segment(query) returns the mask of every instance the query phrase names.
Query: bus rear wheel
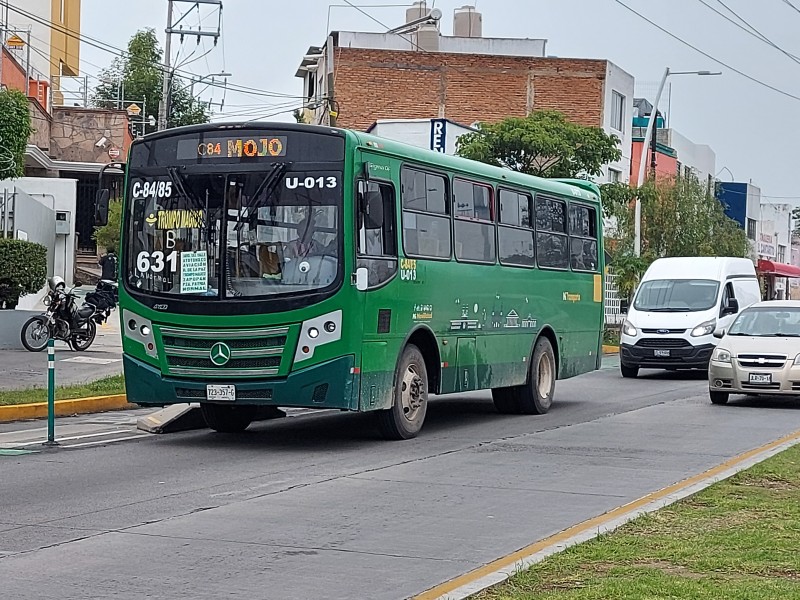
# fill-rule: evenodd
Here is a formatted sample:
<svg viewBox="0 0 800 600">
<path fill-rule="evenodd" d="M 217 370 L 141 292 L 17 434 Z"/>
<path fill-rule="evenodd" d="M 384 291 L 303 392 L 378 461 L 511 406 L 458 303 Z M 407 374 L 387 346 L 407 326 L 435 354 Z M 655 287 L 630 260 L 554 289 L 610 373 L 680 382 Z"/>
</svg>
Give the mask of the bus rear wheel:
<svg viewBox="0 0 800 600">
<path fill-rule="evenodd" d="M 552 405 L 557 377 L 557 372 L 555 356 L 551 342 L 546 337 L 541 337 L 536 343 L 531 361 L 528 382 L 524 385 L 511 388 L 492 389 L 492 394 L 496 409 L 502 414 L 546 414 Z"/>
<path fill-rule="evenodd" d="M 220 433 L 236 433 L 244 431 L 252 422 L 256 416 L 256 406 L 251 405 L 233 406 L 215 404 L 201 403 L 201 411 L 208 427 Z"/>
<path fill-rule="evenodd" d="M 424 358 L 420 350 L 414 344 L 409 344 L 403 351 L 396 371 L 393 404 L 390 409 L 378 411 L 377 416 L 379 429 L 383 437 L 390 440 L 401 440 L 413 438 L 417 436 L 423 425 L 427 410 L 428 400 L 428 377 Z"/>
</svg>

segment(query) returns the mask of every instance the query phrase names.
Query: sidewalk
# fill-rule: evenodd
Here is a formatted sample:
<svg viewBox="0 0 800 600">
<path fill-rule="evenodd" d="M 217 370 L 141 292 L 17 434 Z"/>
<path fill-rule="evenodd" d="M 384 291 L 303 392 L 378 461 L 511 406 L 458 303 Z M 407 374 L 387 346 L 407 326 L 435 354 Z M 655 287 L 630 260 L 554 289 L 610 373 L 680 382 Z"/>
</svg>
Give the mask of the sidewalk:
<svg viewBox="0 0 800 600">
<path fill-rule="evenodd" d="M 122 373 L 122 355 L 119 316 L 118 310 L 113 312 L 108 322 L 97 328 L 97 336 L 91 347 L 85 352 L 73 352 L 65 342 L 55 341 L 56 359 L 56 385 L 60 386 L 87 383 L 95 380 Z M 0 317 L 4 322 L 4 336 L 16 335 L 17 343 L 15 348 L 7 349 L 0 349 L 0 390 L 13 390 L 47 386 L 47 352 L 32 353 L 22 348 L 19 338 L 22 323 L 28 316 L 20 320 L 19 315 L 8 313 L 18 313 L 23 311 L 0 311 Z M 81 289 L 81 298 L 77 301 L 82 302 L 82 296 L 92 288 Z M 44 311 L 44 305 L 36 306 L 40 313 Z M 16 321 L 20 321 L 15 331 L 11 328 Z"/>
</svg>

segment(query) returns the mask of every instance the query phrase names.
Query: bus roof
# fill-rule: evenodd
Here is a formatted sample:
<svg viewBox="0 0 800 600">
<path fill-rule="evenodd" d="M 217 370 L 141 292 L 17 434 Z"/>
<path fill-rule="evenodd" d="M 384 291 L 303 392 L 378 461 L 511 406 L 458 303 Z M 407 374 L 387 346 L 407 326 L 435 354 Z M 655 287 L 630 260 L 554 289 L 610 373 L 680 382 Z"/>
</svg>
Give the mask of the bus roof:
<svg viewBox="0 0 800 600">
<path fill-rule="evenodd" d="M 600 190 L 596 184 L 588 180 L 576 179 L 548 179 L 525 174 L 503 168 L 456 156 L 452 156 L 426 149 L 352 130 L 344 130 L 355 138 L 360 145 L 401 157 L 406 157 L 445 168 L 491 179 L 497 181 L 505 181 L 511 184 L 568 197 L 579 197 L 584 200 L 599 202 Z"/>
</svg>

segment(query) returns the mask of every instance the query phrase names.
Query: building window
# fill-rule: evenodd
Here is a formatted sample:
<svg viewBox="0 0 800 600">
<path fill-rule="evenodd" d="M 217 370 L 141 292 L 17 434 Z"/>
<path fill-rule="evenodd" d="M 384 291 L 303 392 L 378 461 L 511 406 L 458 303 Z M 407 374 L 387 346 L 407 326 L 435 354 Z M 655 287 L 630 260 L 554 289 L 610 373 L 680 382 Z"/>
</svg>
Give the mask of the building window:
<svg viewBox="0 0 800 600">
<path fill-rule="evenodd" d="M 539 266 L 547 268 L 569 269 L 569 254 L 567 228 L 567 209 L 566 202 L 546 197 L 536 196 L 536 213 L 537 245 L 536 250 Z"/>
<path fill-rule="evenodd" d="M 460 261 L 487 263 L 494 264 L 496 259 L 495 240 L 495 231 L 493 221 L 493 191 L 491 187 L 456 178 L 453 183 L 453 198 L 455 209 L 455 220 L 454 224 L 455 240 L 455 257 Z"/>
<path fill-rule="evenodd" d="M 757 222 L 753 219 L 747 218 L 747 237 L 751 240 L 756 240 Z"/>
<path fill-rule="evenodd" d="M 446 178 L 440 175 L 428 173 L 415 169 L 403 168 L 401 175 L 401 194 L 403 209 L 403 236 L 405 253 L 410 256 L 449 259 L 451 255 L 451 231 L 449 213 L 449 202 Z"/>
<path fill-rule="evenodd" d="M 531 220 L 532 206 L 532 199 L 530 195 L 502 189 L 499 193 L 500 212 L 499 217 L 498 238 L 499 246 L 498 251 L 501 264 L 518 266 L 535 267 L 534 234 Z"/>
<path fill-rule="evenodd" d="M 620 132 L 625 132 L 625 96 L 616 91 L 612 91 L 611 113 L 611 127 Z"/>
<path fill-rule="evenodd" d="M 777 254 L 777 261 L 780 263 L 785 263 L 786 261 L 786 246 L 782 245 L 778 245 Z"/>
<path fill-rule="evenodd" d="M 621 171 L 613 168 L 609 168 L 608 173 L 609 183 L 619 183 L 621 180 Z"/>
</svg>

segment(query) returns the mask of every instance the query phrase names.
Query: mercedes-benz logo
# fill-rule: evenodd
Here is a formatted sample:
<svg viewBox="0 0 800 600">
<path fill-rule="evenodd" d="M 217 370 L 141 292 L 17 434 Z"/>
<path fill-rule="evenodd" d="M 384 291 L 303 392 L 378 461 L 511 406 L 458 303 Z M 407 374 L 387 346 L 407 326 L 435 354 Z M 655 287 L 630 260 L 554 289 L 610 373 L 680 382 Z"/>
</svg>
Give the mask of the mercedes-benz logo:
<svg viewBox="0 0 800 600">
<path fill-rule="evenodd" d="M 228 363 L 231 358 L 231 351 L 228 345 L 222 342 L 217 342 L 212 347 L 210 351 L 210 359 L 213 364 L 220 367 Z"/>
</svg>

